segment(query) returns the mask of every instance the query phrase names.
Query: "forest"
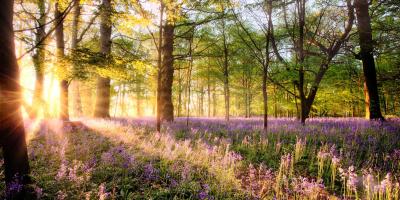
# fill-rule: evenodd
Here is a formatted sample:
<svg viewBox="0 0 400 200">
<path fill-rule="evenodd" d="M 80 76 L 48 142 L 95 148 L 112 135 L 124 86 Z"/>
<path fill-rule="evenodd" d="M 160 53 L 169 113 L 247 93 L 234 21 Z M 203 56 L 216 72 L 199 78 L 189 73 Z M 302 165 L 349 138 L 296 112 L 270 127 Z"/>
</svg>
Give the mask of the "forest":
<svg viewBox="0 0 400 200">
<path fill-rule="evenodd" d="M 100 199 L 196 199 L 203 200 L 226 199 L 270 199 L 306 200 L 340 199 L 399 200 L 400 194 L 400 0 L 3 0 L 0 14 L 0 199 Z"/>
</svg>

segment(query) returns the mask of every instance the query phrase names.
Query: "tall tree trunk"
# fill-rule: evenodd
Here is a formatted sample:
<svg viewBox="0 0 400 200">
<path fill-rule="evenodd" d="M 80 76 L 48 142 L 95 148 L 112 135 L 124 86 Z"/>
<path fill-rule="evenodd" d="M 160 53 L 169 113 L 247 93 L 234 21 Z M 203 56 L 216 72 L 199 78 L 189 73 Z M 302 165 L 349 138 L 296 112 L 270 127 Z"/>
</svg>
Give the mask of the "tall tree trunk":
<svg viewBox="0 0 400 200">
<path fill-rule="evenodd" d="M 193 63 L 192 50 L 193 38 L 193 34 L 192 37 L 189 38 L 189 54 L 188 52 L 189 64 L 187 78 L 187 87 L 186 89 L 187 93 L 186 97 L 187 96 L 186 120 L 186 125 L 189 126 L 190 109 L 191 97 L 191 83 L 192 71 Z"/>
<path fill-rule="evenodd" d="M 141 91 L 142 93 L 141 84 L 141 80 L 138 80 L 136 84 L 136 113 L 137 117 L 139 117 L 143 116 L 142 105 L 142 95 Z"/>
<path fill-rule="evenodd" d="M 248 118 L 248 91 L 247 84 L 248 86 L 248 81 L 246 76 L 244 76 L 243 79 L 244 96 L 244 102 L 245 106 L 244 104 L 245 108 L 244 106 L 245 110 L 245 118 Z"/>
<path fill-rule="evenodd" d="M 224 89 L 225 107 L 225 120 L 228 121 L 229 121 L 230 117 L 230 97 L 229 78 L 229 62 L 228 58 L 229 56 L 229 52 L 226 35 L 225 30 L 225 20 L 223 23 L 223 52 L 224 56 L 223 65 L 223 76 L 224 80 L 223 81 L 224 85 Z"/>
<path fill-rule="evenodd" d="M 111 0 L 102 0 L 102 4 L 100 30 L 100 40 L 101 52 L 106 60 L 108 58 L 111 51 L 111 34 L 112 30 L 111 13 L 112 10 L 111 5 Z M 111 80 L 107 77 L 98 77 L 97 82 L 97 93 L 95 109 L 94 113 L 94 117 L 105 118 L 111 117 L 109 113 L 110 107 L 110 84 Z"/>
<path fill-rule="evenodd" d="M 274 86 L 274 117 L 277 118 L 278 117 L 278 113 L 277 98 L 277 93 L 276 86 Z"/>
<path fill-rule="evenodd" d="M 121 100 L 120 103 L 121 115 L 125 117 L 127 116 L 126 107 L 126 101 L 125 103 L 126 95 L 126 85 L 124 84 L 123 83 L 122 88 Z"/>
<path fill-rule="evenodd" d="M 267 74 L 266 70 L 267 67 L 264 66 L 263 72 L 262 85 L 263 103 L 263 126 L 265 131 L 267 130 L 268 126 L 268 102 L 267 85 Z"/>
<path fill-rule="evenodd" d="M 217 100 L 216 87 L 216 83 L 214 83 L 213 86 L 213 96 L 212 94 L 213 98 L 213 112 L 212 116 L 215 117 L 216 117 L 217 113 Z"/>
<path fill-rule="evenodd" d="M 43 94 L 44 77 L 45 67 L 45 42 L 44 42 L 46 35 L 46 17 L 47 19 L 46 13 L 45 0 L 37 0 L 37 4 L 39 11 L 39 18 L 37 21 L 37 26 L 38 28 L 35 33 L 35 43 L 38 44 L 32 57 L 36 75 L 36 78 L 31 112 L 29 114 L 31 118 L 36 118 L 39 113 L 42 109 L 43 114 L 44 104 L 45 104 Z"/>
<path fill-rule="evenodd" d="M 264 48 L 265 54 L 265 59 L 262 64 L 263 69 L 262 86 L 263 101 L 264 111 L 263 115 L 264 121 L 263 120 L 264 133 L 267 133 L 268 125 L 268 99 L 267 88 L 268 70 L 270 62 L 269 48 L 270 44 L 270 39 L 272 38 L 271 34 L 272 20 L 272 0 L 269 0 L 267 5 L 268 21 L 268 28 L 267 33 L 265 36 L 266 40 L 265 49 Z"/>
<path fill-rule="evenodd" d="M 159 34 L 157 52 L 158 53 L 157 66 L 158 71 L 157 74 L 157 81 L 156 100 L 156 129 L 159 133 L 161 129 L 161 114 L 162 110 L 160 98 L 161 98 L 161 76 L 162 61 L 163 33 L 163 20 L 164 8 L 164 4 L 162 0 L 160 3 L 160 11 L 159 30 Z"/>
<path fill-rule="evenodd" d="M 200 94 L 199 109 L 199 115 L 202 116 L 204 115 L 204 108 L 203 110 L 204 104 L 204 91 L 203 84 L 202 86 L 200 82 L 201 87 L 200 85 Z"/>
<path fill-rule="evenodd" d="M 366 112 L 366 117 L 371 120 L 376 119 L 384 120 L 380 108 L 379 94 L 378 91 L 376 74 L 375 63 L 373 55 L 373 43 L 372 36 L 371 21 L 368 8 L 369 4 L 367 0 L 355 0 L 354 3 L 357 19 L 357 25 L 359 38 L 360 48 L 360 55 L 363 65 L 363 70 L 364 74 L 367 93 L 366 93 L 369 99 L 369 117 Z"/>
<path fill-rule="evenodd" d="M 178 72 L 178 99 L 177 112 L 177 116 L 180 117 L 181 117 L 182 109 L 182 79 L 183 79 L 181 70 L 179 67 Z"/>
<path fill-rule="evenodd" d="M 169 122 L 174 120 L 174 109 L 172 99 L 172 89 L 174 70 L 173 63 L 174 61 L 173 56 L 174 34 L 175 25 L 167 20 L 165 25 L 163 29 L 163 36 L 162 55 L 163 55 L 161 68 L 160 71 L 160 96 L 158 105 L 160 105 L 161 113 L 161 120 L 169 121 Z"/>
<path fill-rule="evenodd" d="M 302 124 L 306 124 L 305 123 L 306 118 L 308 118 L 309 112 L 307 100 L 307 97 L 304 90 L 304 79 L 305 75 L 304 66 L 305 57 L 304 50 L 304 38 L 305 16 L 305 0 L 301 0 L 297 2 L 298 16 L 299 34 L 298 45 L 297 43 L 298 53 L 297 58 L 299 66 L 299 78 L 298 87 L 300 98 L 300 105 L 301 110 L 300 119 Z"/>
<path fill-rule="evenodd" d="M 78 35 L 79 25 L 80 15 L 81 9 L 80 0 L 74 0 L 73 17 L 72 26 L 71 47 L 71 52 L 74 57 L 74 55 L 78 46 Z M 72 87 L 72 107 L 74 115 L 80 117 L 83 113 L 82 107 L 82 103 L 80 89 L 80 81 L 78 80 L 73 80 L 71 85 Z M 77 68 L 75 61 L 73 64 L 73 68 Z"/>
<path fill-rule="evenodd" d="M 210 117 L 211 117 L 211 90 L 210 75 L 210 66 L 208 63 L 207 67 L 208 71 L 207 76 L 207 116 Z"/>
<path fill-rule="evenodd" d="M 298 100 L 296 99 L 298 99 L 296 95 L 296 84 L 294 84 L 294 90 L 293 91 L 295 95 L 294 96 L 295 105 L 296 109 L 296 118 L 299 119 L 300 119 L 300 113 L 298 104 Z"/>
<path fill-rule="evenodd" d="M 16 182 L 20 184 L 26 184 L 30 182 L 29 177 L 30 172 L 25 135 L 24 125 L 20 108 L 21 107 L 22 97 L 19 81 L 19 69 L 15 54 L 15 50 L 13 26 L 13 10 L 14 0 L 2 1 L 2 5 L 0 8 L 0 32 L 2 35 L 0 38 L 0 118 L 0 142 L 3 152 L 6 187 L 8 191 L 13 193 L 6 199 L 23 199 L 18 196 L 24 194 L 17 194 L 25 191 L 16 191 L 13 182 Z"/>
<path fill-rule="evenodd" d="M 62 61 L 64 58 L 64 51 L 65 47 L 64 40 L 64 31 L 63 27 L 64 17 L 60 10 L 58 0 L 55 4 L 55 13 L 56 23 L 57 25 L 55 30 L 57 53 L 57 62 L 58 68 L 64 68 Z M 69 84 L 67 80 L 65 80 L 66 75 L 64 74 L 60 75 L 61 78 L 62 76 L 60 83 L 60 109 L 59 118 L 64 121 L 68 121 L 69 119 L 68 95 L 68 86 Z"/>
</svg>

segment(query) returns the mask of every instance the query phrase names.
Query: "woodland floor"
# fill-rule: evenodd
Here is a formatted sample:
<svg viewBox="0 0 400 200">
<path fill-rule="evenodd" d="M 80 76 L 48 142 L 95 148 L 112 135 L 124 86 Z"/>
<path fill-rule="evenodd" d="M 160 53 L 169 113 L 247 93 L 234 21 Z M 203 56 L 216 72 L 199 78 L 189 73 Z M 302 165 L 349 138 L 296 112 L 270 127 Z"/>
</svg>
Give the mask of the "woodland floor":
<svg viewBox="0 0 400 200">
<path fill-rule="evenodd" d="M 280 118 L 270 120 L 268 132 L 263 139 L 262 119 L 234 118 L 229 123 L 217 118 L 191 118 L 188 127 L 185 119 L 177 119 L 175 123 L 165 124 L 160 134 L 155 132 L 153 119 L 118 118 L 107 120 L 79 119 L 81 123 L 63 124 L 56 120 L 46 120 L 41 122 L 25 121 L 28 134 L 28 148 L 32 174 L 37 186 L 36 193 L 42 199 L 274 199 L 332 199 L 345 198 L 399 199 L 400 155 L 400 119 L 393 118 L 385 122 L 370 122 L 360 118 L 316 118 L 308 120 L 304 127 L 296 119 Z M 0 190 L 4 191 L 4 185 L 0 185 Z M 0 178 L 4 175 L 1 169 Z"/>
</svg>

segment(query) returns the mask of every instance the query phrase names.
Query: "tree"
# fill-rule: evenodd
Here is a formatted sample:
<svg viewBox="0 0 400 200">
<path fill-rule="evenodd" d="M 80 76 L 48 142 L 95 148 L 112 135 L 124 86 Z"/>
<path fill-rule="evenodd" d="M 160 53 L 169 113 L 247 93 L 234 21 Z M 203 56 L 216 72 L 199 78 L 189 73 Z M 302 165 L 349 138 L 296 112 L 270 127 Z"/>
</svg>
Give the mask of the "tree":
<svg viewBox="0 0 400 200">
<path fill-rule="evenodd" d="M 159 70 L 160 76 L 158 81 L 160 82 L 159 97 L 159 101 L 157 105 L 160 107 L 161 120 L 169 121 L 173 121 L 174 117 L 174 109 L 172 101 L 172 87 L 174 71 L 174 56 L 173 58 L 174 43 L 175 17 L 175 4 L 170 1 L 165 6 L 166 14 L 167 14 L 165 22 L 162 33 L 163 35 L 162 40 L 163 38 L 162 46 L 161 44 L 162 60 L 161 69 Z"/>
<path fill-rule="evenodd" d="M 343 13 L 343 24 L 338 21 L 334 21 L 330 20 L 330 16 L 338 14 L 336 9 L 329 10 L 327 9 L 330 4 L 325 2 L 323 12 L 316 13 L 316 17 L 306 15 L 306 0 L 296 0 L 294 3 L 294 16 L 293 25 L 289 25 L 289 20 L 287 16 L 287 9 L 288 5 L 285 1 L 283 4 L 283 10 L 285 30 L 289 36 L 294 54 L 294 69 L 290 65 L 280 54 L 276 45 L 272 27 L 271 41 L 274 52 L 277 58 L 285 65 L 287 70 L 291 69 L 297 72 L 297 80 L 293 81 L 299 93 L 298 97 L 300 100 L 300 119 L 302 124 L 305 124 L 305 121 L 309 116 L 321 82 L 331 63 L 343 45 L 348 39 L 353 26 L 354 16 L 354 9 L 351 0 L 346 0 L 347 13 Z M 340 32 L 332 32 L 331 29 L 342 31 Z M 312 76 L 311 80 L 306 79 Z M 307 27 L 313 27 L 313 30 Z M 319 63 L 315 65 L 316 60 Z M 279 84 L 277 86 L 283 86 Z M 285 90 L 289 92 L 286 88 Z"/>
<path fill-rule="evenodd" d="M 230 66 L 229 59 L 230 53 L 228 37 L 228 29 L 227 24 L 228 10 L 224 2 L 221 2 L 219 6 L 221 10 L 222 14 L 222 17 L 220 21 L 220 27 L 222 43 L 222 63 L 220 64 L 222 68 L 223 80 L 224 97 L 225 107 L 225 120 L 228 121 L 230 120 L 230 95 L 229 74 L 229 70 Z"/>
<path fill-rule="evenodd" d="M 384 120 L 384 119 L 381 113 L 380 106 L 379 96 L 377 84 L 377 78 L 375 66 L 375 62 L 373 54 L 373 43 L 372 36 L 371 21 L 369 13 L 369 4 L 367 0 L 355 0 L 354 4 L 356 12 L 357 20 L 357 25 L 359 38 L 360 50 L 359 56 L 362 61 L 365 83 L 365 95 L 367 107 L 366 108 L 366 118 L 373 120 L 373 119 L 377 119 Z"/>
<path fill-rule="evenodd" d="M 37 0 L 37 4 L 39 11 L 39 18 L 34 20 L 38 23 L 36 25 L 38 28 L 35 33 L 35 45 L 36 45 L 32 58 L 35 69 L 36 75 L 36 79 L 33 99 L 32 104 L 32 109 L 30 113 L 30 118 L 36 118 L 40 110 L 44 108 L 43 91 L 44 78 L 45 68 L 45 51 L 46 29 L 46 24 L 47 15 L 46 11 L 45 0 Z"/>
<path fill-rule="evenodd" d="M 12 189 L 12 185 L 15 181 L 20 184 L 26 184 L 30 182 L 29 177 L 30 170 L 29 166 L 23 121 L 20 107 L 22 99 L 21 90 L 19 83 L 19 68 L 16 60 L 14 39 L 13 26 L 13 10 L 14 0 L 6 0 L 8 1 L 3 1 L 0 10 L 0 32 L 2 35 L 0 38 L 0 100 L 0 140 L 3 151 L 5 170 L 5 176 L 6 186 L 8 190 Z M 11 198 L 15 197 L 12 193 Z M 11 193 L 15 192 L 17 191 L 11 191 Z"/>
<path fill-rule="evenodd" d="M 111 4 L 111 0 L 102 0 L 101 12 L 100 35 L 100 43 L 101 49 L 100 51 L 104 59 L 103 61 L 110 57 L 111 47 L 111 36 L 112 28 L 111 15 L 112 9 Z M 94 113 L 94 117 L 105 118 L 110 117 L 109 111 L 110 107 L 110 84 L 111 80 L 109 77 L 105 77 L 99 76 L 97 80 L 97 94 L 95 108 Z"/>
<path fill-rule="evenodd" d="M 78 37 L 79 22 L 80 18 L 81 10 L 80 0 L 74 0 L 73 9 L 72 34 L 71 32 L 71 53 L 72 55 L 76 54 L 77 49 L 79 40 Z M 83 112 L 82 110 L 82 106 L 80 92 L 80 88 L 79 86 L 80 84 L 78 80 L 73 80 L 71 84 L 72 86 L 72 97 L 73 113 L 77 116 L 81 116 Z M 76 62 L 73 62 L 74 66 L 75 69 L 77 66 Z"/>
<path fill-rule="evenodd" d="M 56 39 L 57 53 L 57 63 L 59 68 L 65 68 L 66 66 L 62 62 L 64 58 L 65 54 L 64 49 L 65 51 L 64 32 L 64 26 L 63 28 L 64 17 L 60 10 L 60 6 L 59 1 L 56 1 L 55 6 L 55 12 L 56 26 L 55 33 Z M 69 117 L 68 96 L 68 91 L 69 83 L 67 79 L 66 81 L 66 74 L 60 74 L 60 78 L 62 79 L 60 82 L 60 111 L 59 116 L 61 120 L 65 121 L 69 121 Z"/>
<path fill-rule="evenodd" d="M 250 49 L 250 53 L 261 66 L 262 68 L 262 84 L 263 108 L 263 123 L 264 131 L 266 131 L 268 126 L 268 96 L 267 87 L 268 73 L 271 60 L 270 55 L 270 42 L 271 38 L 272 18 L 272 0 L 269 0 L 262 3 L 263 10 L 265 14 L 266 19 L 264 24 L 260 25 L 260 27 L 263 31 L 262 40 L 260 43 L 255 37 L 245 26 L 236 15 L 237 21 L 242 30 L 243 30 L 244 34 L 239 33 L 239 35 L 244 44 Z"/>
</svg>

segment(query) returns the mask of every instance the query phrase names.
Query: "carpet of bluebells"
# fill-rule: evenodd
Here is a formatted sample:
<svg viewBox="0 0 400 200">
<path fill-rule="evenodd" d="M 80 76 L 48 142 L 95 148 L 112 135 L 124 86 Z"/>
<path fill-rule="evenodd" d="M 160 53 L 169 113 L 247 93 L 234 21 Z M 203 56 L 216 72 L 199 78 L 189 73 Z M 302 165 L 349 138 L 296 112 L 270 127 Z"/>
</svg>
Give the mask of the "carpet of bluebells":
<svg viewBox="0 0 400 200">
<path fill-rule="evenodd" d="M 174 123 L 164 124 L 161 133 L 155 131 L 154 120 L 145 118 L 137 119 L 118 118 L 107 120 L 81 119 L 82 124 L 78 126 L 66 126 L 55 120 L 47 120 L 39 122 L 27 121 L 29 159 L 32 169 L 31 175 L 35 182 L 35 188 L 37 199 L 209 199 L 375 199 L 379 200 L 400 199 L 400 119 L 393 118 L 383 122 L 372 122 L 359 118 L 316 118 L 308 120 L 304 127 L 296 119 L 282 118 L 270 120 L 267 133 L 263 129 L 261 119 L 252 119 L 236 118 L 229 122 L 216 118 L 191 118 L 187 127 L 186 119 L 177 119 Z M 3 182 L 0 182 L 0 191 L 5 191 Z M 5 178 L 1 168 L 0 178 Z M 0 156 L 0 169 L 3 162 Z"/>
</svg>

